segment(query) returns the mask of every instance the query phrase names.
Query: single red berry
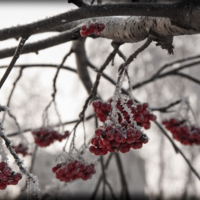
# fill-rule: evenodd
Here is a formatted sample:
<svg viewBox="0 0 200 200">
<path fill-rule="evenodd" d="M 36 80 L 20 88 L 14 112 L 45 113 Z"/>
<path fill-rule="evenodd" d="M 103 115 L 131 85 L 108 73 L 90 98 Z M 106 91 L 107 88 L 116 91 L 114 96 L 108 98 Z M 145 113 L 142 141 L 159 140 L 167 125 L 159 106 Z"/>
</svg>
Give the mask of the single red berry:
<svg viewBox="0 0 200 200">
<path fill-rule="evenodd" d="M 106 138 L 109 140 L 113 140 L 114 138 L 114 132 L 111 130 L 106 133 Z"/>
<path fill-rule="evenodd" d="M 5 168 L 4 166 L 3 172 L 4 174 L 9 176 L 12 172 L 12 169 L 11 168 L 6 166 Z"/>
<path fill-rule="evenodd" d="M 90 146 L 89 149 L 89 150 L 92 154 L 93 152 L 94 154 L 95 148 L 94 146 Z"/>
<path fill-rule="evenodd" d="M 85 25 L 81 27 L 82 32 L 83 31 L 87 31 L 87 29 L 88 29 L 86 25 Z"/>
<path fill-rule="evenodd" d="M 82 37 L 86 37 L 88 35 L 87 32 L 83 31 L 80 31 L 80 33 Z"/>
<path fill-rule="evenodd" d="M 14 179 L 17 181 L 18 181 L 22 179 L 22 175 L 19 173 L 17 173 L 14 175 Z"/>
<path fill-rule="evenodd" d="M 99 137 L 103 135 L 104 132 L 105 131 L 99 128 L 98 127 L 95 131 L 95 135 Z"/>
</svg>

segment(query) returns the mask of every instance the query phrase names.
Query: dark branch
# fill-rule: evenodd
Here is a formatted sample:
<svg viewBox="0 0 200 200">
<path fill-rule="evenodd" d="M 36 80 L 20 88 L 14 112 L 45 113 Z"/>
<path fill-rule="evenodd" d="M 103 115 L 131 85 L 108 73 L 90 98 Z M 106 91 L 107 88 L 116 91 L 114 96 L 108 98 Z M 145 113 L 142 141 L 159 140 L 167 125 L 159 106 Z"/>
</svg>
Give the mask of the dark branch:
<svg viewBox="0 0 200 200">
<path fill-rule="evenodd" d="M 44 32 L 51 29 L 70 22 L 82 19 L 85 19 L 93 17 L 110 16 L 139 16 L 160 17 L 164 17 L 174 19 L 181 24 L 181 21 L 186 21 L 191 26 L 198 26 L 197 21 L 198 14 L 199 10 L 198 11 L 198 6 L 191 6 L 183 4 L 105 4 L 107 5 L 89 6 L 64 13 L 55 16 L 47 19 L 41 20 L 37 22 L 32 23 L 15 27 L 7 28 L 0 30 L 0 41 L 5 40 L 10 38 L 14 38 L 23 36 L 24 34 L 31 35 L 38 33 Z M 187 13 L 193 8 L 193 12 L 188 17 Z"/>
<path fill-rule="evenodd" d="M 68 0 L 68 3 L 72 3 L 81 8 L 83 8 L 87 6 L 88 5 L 81 0 Z"/>
<path fill-rule="evenodd" d="M 24 38 L 22 37 L 16 50 L 10 63 L 7 69 L 0 82 L 0 89 L 1 89 L 3 85 L 10 73 L 19 57 L 21 53 L 25 43 L 28 38 L 29 37 L 24 37 Z"/>
<path fill-rule="evenodd" d="M 61 33 L 56 36 L 45 39 L 37 42 L 31 43 L 24 45 L 24 47 L 21 53 L 22 54 L 31 53 L 35 53 L 41 50 L 49 48 L 57 45 L 71 41 L 76 39 L 81 38 L 80 33 L 80 28 L 75 28 L 75 29 Z M 13 55 L 15 51 L 16 47 L 12 47 L 14 48 L 11 48 L 0 50 L 0 59 L 9 57 Z"/>
</svg>

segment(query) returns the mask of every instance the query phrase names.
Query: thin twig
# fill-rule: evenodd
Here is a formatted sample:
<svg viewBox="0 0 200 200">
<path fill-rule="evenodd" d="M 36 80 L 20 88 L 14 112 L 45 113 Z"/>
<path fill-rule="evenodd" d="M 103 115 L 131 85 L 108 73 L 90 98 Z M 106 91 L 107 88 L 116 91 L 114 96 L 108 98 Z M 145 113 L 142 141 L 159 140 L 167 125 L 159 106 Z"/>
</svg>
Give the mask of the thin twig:
<svg viewBox="0 0 200 200">
<path fill-rule="evenodd" d="M 21 68 L 19 72 L 19 74 L 13 84 L 13 86 L 9 95 L 6 106 L 9 108 L 11 99 L 17 84 L 17 83 L 20 79 L 22 75 L 23 68 Z M 4 112 L 3 115 L 1 122 L 3 124 L 5 118 L 6 112 Z"/>
<path fill-rule="evenodd" d="M 92 195 L 91 196 L 90 200 L 94 200 L 99 188 L 100 184 L 103 179 L 103 174 L 100 175 L 102 176 L 100 176 L 96 186 Z M 108 158 L 105 165 L 105 169 L 107 169 L 111 160 L 111 159 L 113 155 L 112 153 L 111 153 Z"/>
<path fill-rule="evenodd" d="M 113 189 L 107 179 L 106 180 L 106 184 L 108 187 L 110 191 L 111 195 L 114 200 L 118 200 L 117 199 L 114 193 Z"/>
<path fill-rule="evenodd" d="M 143 51 L 151 44 L 152 40 L 151 38 L 148 38 L 146 42 L 139 48 L 130 56 L 128 58 L 125 62 L 126 63 L 121 64 L 123 65 L 120 67 L 125 69 L 125 67 L 129 65 L 139 54 Z M 119 70 L 121 70 L 120 68 Z"/>
<path fill-rule="evenodd" d="M 32 155 L 31 163 L 29 171 L 31 174 L 33 171 L 34 165 L 37 152 L 38 148 L 37 144 L 36 146 L 35 144 L 34 149 Z"/>
<path fill-rule="evenodd" d="M 121 160 L 119 153 L 114 152 L 116 153 L 114 153 L 116 159 L 117 165 L 119 171 L 122 187 L 122 191 L 121 196 L 123 200 L 128 200 L 130 199 L 130 195 L 129 195 L 127 183 L 126 181 L 124 172 Z"/>
<path fill-rule="evenodd" d="M 196 66 L 194 65 L 200 64 L 200 61 L 198 61 L 196 62 L 187 64 L 175 69 L 174 69 L 162 74 L 158 74 L 158 72 L 157 72 L 151 77 L 150 78 L 143 81 L 135 84 L 135 85 L 132 86 L 132 89 L 135 89 L 143 86 L 156 80 L 157 79 L 163 78 L 170 75 L 177 75 L 179 74 L 175 74 L 179 71 L 186 68 Z"/>
<path fill-rule="evenodd" d="M 0 89 L 1 89 L 3 85 L 10 73 L 19 57 L 23 49 L 25 43 L 28 38 L 29 37 L 22 37 L 15 52 L 15 54 L 14 54 L 12 59 L 1 80 L 0 81 Z"/>
<path fill-rule="evenodd" d="M 58 75 L 60 70 L 63 66 L 63 65 L 66 60 L 73 52 L 73 51 L 71 48 L 70 51 L 66 54 L 62 60 L 61 64 L 58 66 L 56 73 L 53 80 L 53 91 L 52 96 L 54 102 L 55 100 L 56 93 L 57 91 L 56 84 Z"/>
<path fill-rule="evenodd" d="M 81 120 L 79 119 L 75 120 L 73 120 L 71 121 L 65 122 L 61 124 L 58 123 L 53 125 L 49 125 L 52 127 L 58 127 L 62 125 L 63 127 L 63 125 L 67 125 L 79 122 Z M 19 134 L 19 132 L 12 132 L 14 133 L 10 133 L 5 136 L 10 137 L 11 137 L 15 136 Z M 96 114 L 93 114 L 89 115 L 89 116 L 84 119 L 87 120 L 88 120 L 94 117 L 95 115 Z M 28 129 L 23 129 L 22 132 L 24 133 L 28 132 L 32 130 L 32 128 L 26 128 Z M 37 129 L 41 128 L 39 127 L 37 128 L 35 129 Z"/>
<path fill-rule="evenodd" d="M 101 154 L 100 158 L 101 166 L 103 177 L 103 187 L 102 200 L 105 200 L 106 198 L 106 190 L 105 192 L 106 187 L 105 189 L 106 179 L 105 169 L 104 166 L 103 157 Z"/>
<path fill-rule="evenodd" d="M 200 55 L 196 55 L 198 56 L 187 57 L 189 58 L 181 59 L 177 60 L 170 63 L 165 64 L 164 66 L 160 68 L 154 76 L 156 77 L 157 76 L 164 70 L 169 67 L 174 66 L 172 65 L 176 64 L 189 61 L 189 60 L 193 60 L 199 58 L 200 58 Z"/>
<path fill-rule="evenodd" d="M 182 102 L 182 99 L 181 99 L 179 100 L 178 100 L 174 102 L 173 102 L 168 105 L 164 107 L 156 108 L 150 108 L 151 111 L 156 111 L 163 112 L 167 112 L 168 109 Z"/>
</svg>

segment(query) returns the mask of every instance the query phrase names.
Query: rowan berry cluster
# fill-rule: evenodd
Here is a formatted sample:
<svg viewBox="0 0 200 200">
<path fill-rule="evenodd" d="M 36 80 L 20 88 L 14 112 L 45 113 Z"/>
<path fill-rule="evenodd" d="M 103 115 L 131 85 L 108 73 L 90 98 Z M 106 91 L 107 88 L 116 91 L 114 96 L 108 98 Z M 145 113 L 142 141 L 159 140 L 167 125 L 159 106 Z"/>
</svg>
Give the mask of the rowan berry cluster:
<svg viewBox="0 0 200 200">
<path fill-rule="evenodd" d="M 89 147 L 90 152 L 96 155 L 105 155 L 109 152 L 119 151 L 123 153 L 129 152 L 131 148 L 138 149 L 142 148 L 143 144 L 148 142 L 148 138 L 146 134 L 141 131 L 141 128 L 149 129 L 151 124 L 150 125 L 150 121 L 156 121 L 156 116 L 151 113 L 148 109 L 148 103 L 139 104 L 135 104 L 131 99 L 125 98 L 127 99 L 123 99 L 123 104 L 119 98 L 116 103 L 116 108 L 112 108 L 112 98 L 107 104 L 99 100 L 92 103 L 95 112 L 100 121 L 105 122 L 105 127 L 101 126 L 96 129 L 95 133 L 96 137 L 92 138 L 91 142 L 92 146 Z M 112 109 L 117 110 L 117 122 L 114 123 L 112 119 Z M 106 124 L 110 119 L 110 125 Z"/>
<path fill-rule="evenodd" d="M 109 152 L 119 151 L 123 153 L 129 152 L 131 148 L 135 149 L 139 149 L 142 148 L 143 144 L 148 142 L 148 138 L 146 134 L 139 130 L 135 128 L 133 124 L 129 124 L 125 122 L 121 124 L 123 125 L 117 127 L 113 126 L 109 126 L 103 127 L 101 126 L 96 129 L 95 133 L 96 137 L 92 138 L 91 143 L 94 146 L 90 146 L 89 150 L 96 155 L 105 155 Z"/>
<path fill-rule="evenodd" d="M 8 184 L 9 185 L 17 185 L 19 180 L 21 180 L 22 176 L 20 173 L 16 173 L 9 167 L 8 166 L 6 162 L 0 162 L 0 190 L 5 190 Z"/>
<path fill-rule="evenodd" d="M 127 108 L 130 110 L 131 114 L 133 114 L 132 120 L 136 121 L 138 126 L 143 127 L 146 129 L 150 129 L 151 123 L 150 125 L 150 121 L 154 121 L 156 120 L 156 116 L 149 111 L 148 108 L 148 103 L 138 104 L 136 106 L 132 100 L 128 100 L 126 103 Z M 104 103 L 99 100 L 98 101 L 94 101 L 92 104 L 94 108 L 94 111 L 97 115 L 100 121 L 105 122 L 107 118 L 111 111 L 111 104 L 112 100 L 111 99 L 108 103 Z M 123 116 L 125 121 L 130 124 L 131 122 L 129 113 L 127 111 L 126 112 L 121 102 L 118 98 L 117 104 L 116 106 L 120 113 L 118 113 L 118 123 L 122 124 L 123 120 L 121 116 L 122 114 Z"/>
<path fill-rule="evenodd" d="M 103 23 L 90 23 L 89 25 L 85 25 L 81 27 L 81 31 L 80 33 L 82 37 L 86 37 L 87 35 L 91 35 L 92 33 L 96 33 L 94 34 L 99 35 L 101 31 L 102 32 L 104 30 L 105 26 Z"/>
<path fill-rule="evenodd" d="M 32 129 L 32 134 L 34 138 L 36 144 L 41 147 L 46 147 L 48 146 L 56 140 L 61 141 L 69 136 L 69 131 L 65 131 L 63 135 L 52 129 L 44 128 L 39 128 L 41 129 L 33 130 Z"/>
<path fill-rule="evenodd" d="M 53 166 L 52 171 L 56 174 L 56 178 L 60 180 L 60 181 L 69 182 L 69 181 L 78 179 L 87 180 L 92 178 L 92 175 L 96 173 L 95 168 L 94 170 L 95 165 L 91 163 L 92 164 L 85 164 L 81 161 L 77 160 L 74 160 L 74 161 L 66 163 L 58 164 L 54 167 Z"/>
<path fill-rule="evenodd" d="M 170 131 L 172 134 L 174 139 L 175 139 L 185 145 L 191 145 L 195 144 L 200 145 L 200 128 L 194 126 L 190 126 L 186 124 L 186 120 L 180 120 L 173 118 L 172 118 L 168 120 L 163 120 L 163 125 L 165 125 L 166 129 Z"/>
<path fill-rule="evenodd" d="M 12 147 L 15 151 L 17 154 L 22 154 L 24 158 L 26 155 L 31 155 L 33 154 L 28 152 L 28 147 L 25 145 L 21 143 L 16 146 L 13 145 Z"/>
</svg>

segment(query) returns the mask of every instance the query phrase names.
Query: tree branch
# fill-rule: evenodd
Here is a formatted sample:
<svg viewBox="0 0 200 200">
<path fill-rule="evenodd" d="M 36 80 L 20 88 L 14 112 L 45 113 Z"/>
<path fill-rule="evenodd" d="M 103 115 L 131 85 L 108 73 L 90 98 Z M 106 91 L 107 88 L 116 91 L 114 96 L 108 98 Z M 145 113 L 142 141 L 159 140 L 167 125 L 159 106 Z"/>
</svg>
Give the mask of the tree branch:
<svg viewBox="0 0 200 200">
<path fill-rule="evenodd" d="M 73 42 L 72 47 L 73 50 L 75 54 L 76 60 L 77 70 L 79 77 L 88 93 L 89 95 L 91 91 L 93 85 L 89 75 L 87 67 L 88 63 L 87 61 L 88 61 L 85 48 L 85 39 L 82 38 L 82 39 L 77 40 Z"/>
<path fill-rule="evenodd" d="M 31 35 L 49 30 L 60 25 L 74 21 L 93 17 L 110 16 L 140 16 L 157 17 L 161 17 L 170 18 L 179 23 L 192 29 L 199 30 L 200 23 L 198 19 L 200 14 L 198 5 L 178 4 L 114 4 L 110 4 L 94 6 L 88 6 L 57 15 L 53 17 L 36 22 L 25 25 L 15 27 L 7 28 L 0 30 L 0 41 L 5 40 L 10 38 L 19 37 L 23 36 L 24 34 Z M 184 20 L 186 22 L 183 24 Z"/>
<path fill-rule="evenodd" d="M 29 37 L 22 37 L 17 48 L 13 57 L 8 67 L 9 68 L 7 68 L 5 73 L 0 81 L 0 90 L 1 88 L 9 75 L 12 69 L 19 57 L 21 53 L 25 43 L 28 38 Z"/>
</svg>

